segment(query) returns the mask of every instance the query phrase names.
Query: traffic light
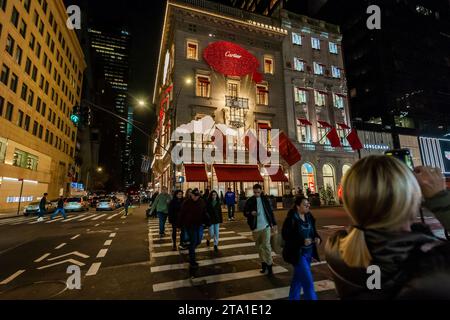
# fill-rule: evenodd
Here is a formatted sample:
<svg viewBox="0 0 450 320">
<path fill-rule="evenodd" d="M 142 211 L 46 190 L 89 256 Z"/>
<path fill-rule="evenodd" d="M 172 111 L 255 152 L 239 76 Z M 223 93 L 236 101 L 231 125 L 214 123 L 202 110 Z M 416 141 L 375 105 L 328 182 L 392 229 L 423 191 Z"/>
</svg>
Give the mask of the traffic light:
<svg viewBox="0 0 450 320">
<path fill-rule="evenodd" d="M 79 124 L 81 119 L 80 114 L 80 107 L 78 106 L 74 106 L 70 117 L 71 120 L 75 126 L 79 126 L 77 125 Z"/>
</svg>

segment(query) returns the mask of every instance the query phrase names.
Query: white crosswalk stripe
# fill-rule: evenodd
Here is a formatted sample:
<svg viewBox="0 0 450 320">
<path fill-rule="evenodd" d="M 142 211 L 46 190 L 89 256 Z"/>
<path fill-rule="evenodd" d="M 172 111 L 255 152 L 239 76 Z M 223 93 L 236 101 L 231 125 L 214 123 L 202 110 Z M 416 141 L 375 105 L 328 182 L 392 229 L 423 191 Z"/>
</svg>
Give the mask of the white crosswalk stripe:
<svg viewBox="0 0 450 320">
<path fill-rule="evenodd" d="M 247 239 L 244 237 L 240 236 L 236 236 L 234 237 L 224 237 L 220 238 L 220 242 L 227 241 L 238 240 Z M 165 243 L 163 244 L 154 244 L 153 246 L 154 248 L 169 247 L 173 245 L 172 243 Z"/>
</svg>

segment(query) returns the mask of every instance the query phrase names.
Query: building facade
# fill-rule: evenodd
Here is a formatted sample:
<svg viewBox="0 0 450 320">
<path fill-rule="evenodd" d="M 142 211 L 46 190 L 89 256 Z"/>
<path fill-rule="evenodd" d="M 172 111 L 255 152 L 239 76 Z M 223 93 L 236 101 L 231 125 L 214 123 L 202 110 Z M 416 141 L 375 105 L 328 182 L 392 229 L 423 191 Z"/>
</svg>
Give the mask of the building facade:
<svg viewBox="0 0 450 320">
<path fill-rule="evenodd" d="M 0 211 L 17 208 L 19 200 L 23 203 L 38 200 L 44 192 L 48 192 L 50 197 L 54 198 L 61 194 L 67 194 L 70 190 L 70 182 L 77 182 L 77 172 L 74 158 L 76 143 L 77 129 L 70 120 L 73 105 L 79 105 L 85 65 L 84 56 L 75 33 L 66 27 L 67 13 L 62 0 L 19 1 L 1 0 L 0 5 L 0 65 L 1 69 L 0 84 Z M 22 188 L 22 198 L 19 197 Z"/>
<path fill-rule="evenodd" d="M 227 187 L 250 194 L 253 182 L 263 182 L 267 193 L 277 197 L 304 186 L 318 193 L 320 188 L 329 185 L 336 193 L 343 170 L 355 161 L 356 155 L 346 141 L 350 125 L 339 31 L 337 27 L 283 10 L 282 19 L 273 19 L 234 8 L 205 1 L 169 1 L 167 5 L 153 102 L 158 106 L 158 128 L 155 133 L 153 169 L 154 187 L 199 187 L 203 189 L 213 189 L 224 192 Z M 265 149 L 280 155 L 280 171 L 268 174 L 261 163 L 256 171 L 235 161 L 225 168 L 218 165 L 206 165 L 197 159 L 183 165 L 174 165 L 171 160 L 172 140 L 178 141 L 178 136 L 173 137 L 171 132 L 183 125 L 190 124 L 194 129 L 188 141 L 183 140 L 183 144 L 192 144 L 195 148 L 204 149 L 215 143 L 211 137 L 198 136 L 195 127 L 204 126 L 208 120 L 201 120 L 211 116 L 216 126 L 224 125 L 229 129 L 246 133 L 253 130 Z M 249 152 L 248 143 L 231 135 L 226 136 L 226 144 L 234 146 L 233 153 Z M 339 148 L 331 147 L 327 135 L 333 127 L 336 131 L 343 146 Z M 278 150 L 269 143 L 276 134 L 275 128 L 280 131 L 280 146 Z M 299 153 L 303 159 L 292 160 L 292 156 Z M 256 70 L 248 69 L 255 63 Z"/>
</svg>

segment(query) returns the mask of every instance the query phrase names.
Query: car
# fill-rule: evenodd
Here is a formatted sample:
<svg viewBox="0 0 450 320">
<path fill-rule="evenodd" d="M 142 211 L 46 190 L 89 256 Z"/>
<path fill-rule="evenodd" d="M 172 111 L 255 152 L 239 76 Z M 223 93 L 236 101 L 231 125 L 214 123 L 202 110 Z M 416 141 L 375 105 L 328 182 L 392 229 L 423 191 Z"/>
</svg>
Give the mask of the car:
<svg viewBox="0 0 450 320">
<path fill-rule="evenodd" d="M 23 212 L 24 216 L 28 216 L 31 214 L 38 214 L 39 210 L 39 206 L 40 202 L 32 202 L 25 207 Z M 48 201 L 46 209 L 46 213 L 52 213 L 56 211 L 57 205 L 57 201 L 59 200 L 53 200 L 49 202 Z"/>
<path fill-rule="evenodd" d="M 90 206 L 90 207 L 95 208 L 96 208 L 97 204 L 100 199 L 100 197 L 93 197 L 89 200 Z"/>
<path fill-rule="evenodd" d="M 105 210 L 112 211 L 116 209 L 117 207 L 117 202 L 115 201 L 111 198 L 102 198 L 97 201 L 96 210 L 97 211 Z"/>
<path fill-rule="evenodd" d="M 68 198 L 65 200 L 64 207 L 65 211 L 69 212 L 70 211 L 88 211 L 89 209 L 89 204 L 87 200 L 87 197 L 71 197 L 73 198 Z"/>
</svg>

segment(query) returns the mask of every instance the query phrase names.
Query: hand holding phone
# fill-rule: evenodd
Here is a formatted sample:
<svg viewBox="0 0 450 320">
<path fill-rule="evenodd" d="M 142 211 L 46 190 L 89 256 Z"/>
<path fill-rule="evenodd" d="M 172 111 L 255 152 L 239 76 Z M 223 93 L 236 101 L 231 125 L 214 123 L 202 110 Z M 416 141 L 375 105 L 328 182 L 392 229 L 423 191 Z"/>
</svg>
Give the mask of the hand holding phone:
<svg viewBox="0 0 450 320">
<path fill-rule="evenodd" d="M 422 193 L 425 198 L 431 198 L 440 192 L 446 189 L 445 179 L 441 172 L 440 168 L 433 168 L 420 166 L 414 169 L 414 173 L 417 179 L 422 190 Z"/>
</svg>

